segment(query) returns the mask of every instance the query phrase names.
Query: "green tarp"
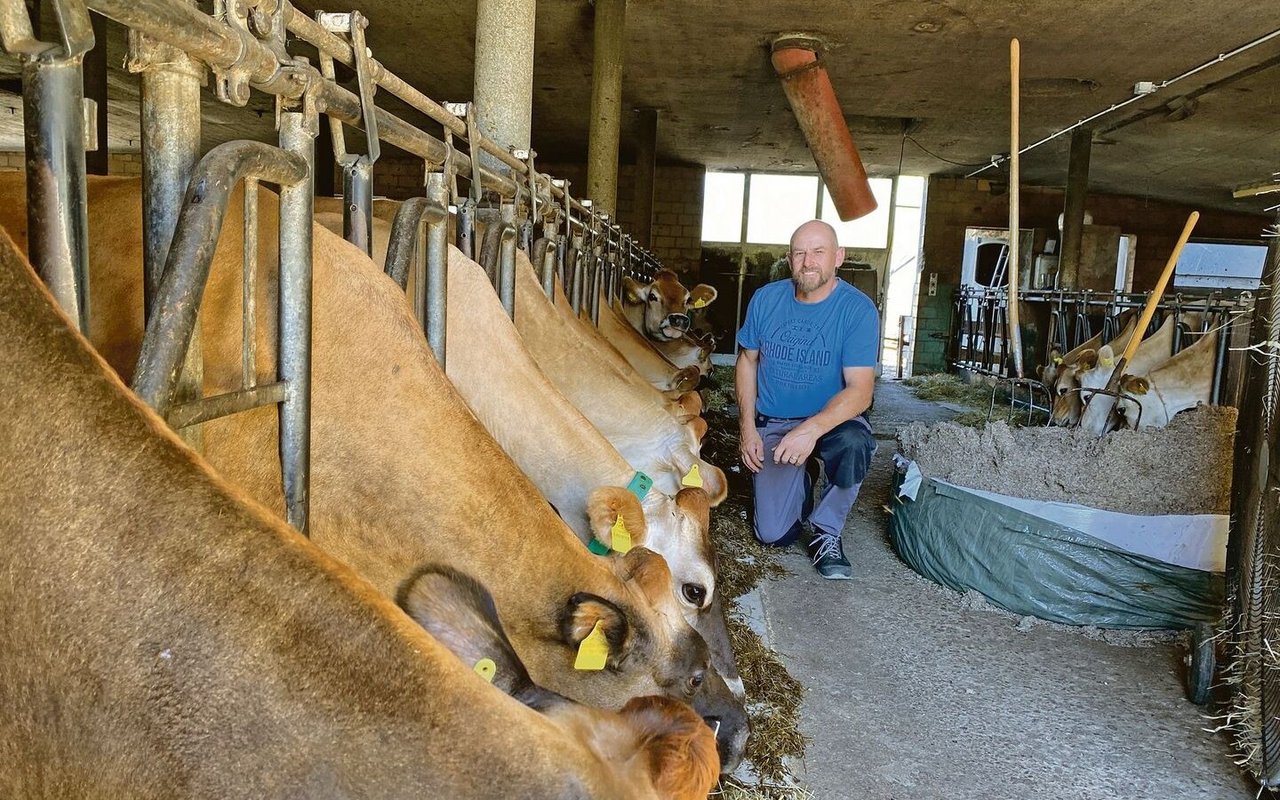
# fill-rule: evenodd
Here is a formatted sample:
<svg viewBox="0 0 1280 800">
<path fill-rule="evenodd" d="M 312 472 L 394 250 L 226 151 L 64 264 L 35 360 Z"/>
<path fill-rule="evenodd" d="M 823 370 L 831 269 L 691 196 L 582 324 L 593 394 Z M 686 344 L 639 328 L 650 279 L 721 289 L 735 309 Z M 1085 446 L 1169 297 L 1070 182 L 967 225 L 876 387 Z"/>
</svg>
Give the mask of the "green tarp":
<svg viewBox="0 0 1280 800">
<path fill-rule="evenodd" d="M 1225 584 L 1221 574 L 1181 566 L 1126 551 L 1076 529 L 1019 510 L 961 488 L 924 477 L 913 501 L 897 496 L 903 477 L 899 472 L 892 502 L 891 541 L 899 556 L 918 573 L 959 592 L 978 591 L 996 605 L 1018 614 L 1033 616 L 1060 623 L 1115 628 L 1190 628 L 1196 623 L 1219 621 Z"/>
</svg>

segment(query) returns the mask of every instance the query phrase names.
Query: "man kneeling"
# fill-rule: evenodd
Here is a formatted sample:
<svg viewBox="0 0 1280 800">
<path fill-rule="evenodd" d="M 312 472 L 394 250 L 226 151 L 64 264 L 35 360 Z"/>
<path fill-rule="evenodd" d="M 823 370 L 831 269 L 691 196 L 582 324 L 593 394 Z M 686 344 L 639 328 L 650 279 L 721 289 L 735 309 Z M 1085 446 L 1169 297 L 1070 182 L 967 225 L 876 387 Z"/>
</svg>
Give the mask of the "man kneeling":
<svg viewBox="0 0 1280 800">
<path fill-rule="evenodd" d="M 801 225 L 791 237 L 789 255 L 791 279 L 771 282 L 754 293 L 737 340 L 740 347 L 736 368 L 736 393 L 739 406 L 742 462 L 754 473 L 754 531 L 762 543 L 784 547 L 797 540 L 806 525 L 811 528 L 808 549 L 816 569 L 826 579 L 849 579 L 853 573 L 842 547 L 841 532 L 867 472 L 876 444 L 864 414 L 872 402 L 879 333 L 878 314 L 870 298 L 834 274 L 846 256 L 831 225 L 814 219 Z M 811 476 L 805 468 L 812 454 L 824 464 L 827 482 L 821 495 L 814 504 Z"/>
</svg>

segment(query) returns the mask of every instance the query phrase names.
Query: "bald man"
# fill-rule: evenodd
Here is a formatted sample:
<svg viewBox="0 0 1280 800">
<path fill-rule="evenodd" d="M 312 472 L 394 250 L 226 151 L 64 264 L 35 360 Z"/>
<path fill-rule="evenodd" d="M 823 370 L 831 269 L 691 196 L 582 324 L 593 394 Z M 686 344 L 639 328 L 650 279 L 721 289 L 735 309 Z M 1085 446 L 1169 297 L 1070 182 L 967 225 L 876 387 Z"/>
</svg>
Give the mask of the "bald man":
<svg viewBox="0 0 1280 800">
<path fill-rule="evenodd" d="M 870 298 L 834 274 L 846 256 L 831 225 L 814 219 L 801 225 L 791 237 L 788 255 L 792 277 L 767 284 L 753 295 L 740 333 L 735 383 L 740 416 L 741 460 L 754 474 L 754 532 L 762 543 L 784 547 L 799 539 L 808 527 L 808 551 L 817 571 L 826 579 L 851 579 L 852 568 L 842 549 L 841 532 L 867 472 L 876 443 L 864 414 L 871 404 L 880 335 L 878 314 Z M 828 481 L 815 503 L 809 465 L 811 456 L 821 461 Z"/>
</svg>

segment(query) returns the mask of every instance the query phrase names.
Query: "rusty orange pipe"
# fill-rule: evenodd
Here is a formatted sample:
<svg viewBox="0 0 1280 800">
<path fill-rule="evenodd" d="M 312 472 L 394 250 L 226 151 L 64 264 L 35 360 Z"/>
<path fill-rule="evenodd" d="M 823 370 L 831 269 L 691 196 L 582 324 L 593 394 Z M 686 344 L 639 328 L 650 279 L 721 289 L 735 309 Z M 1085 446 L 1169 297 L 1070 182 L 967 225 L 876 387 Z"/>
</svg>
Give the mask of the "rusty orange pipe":
<svg viewBox="0 0 1280 800">
<path fill-rule="evenodd" d="M 785 94 L 812 153 L 841 220 L 848 221 L 867 215 L 877 208 L 862 161 L 850 133 L 826 70 L 817 53 L 818 43 L 810 38 L 786 37 L 774 41 L 771 56 L 772 64 L 782 83 Z"/>
</svg>

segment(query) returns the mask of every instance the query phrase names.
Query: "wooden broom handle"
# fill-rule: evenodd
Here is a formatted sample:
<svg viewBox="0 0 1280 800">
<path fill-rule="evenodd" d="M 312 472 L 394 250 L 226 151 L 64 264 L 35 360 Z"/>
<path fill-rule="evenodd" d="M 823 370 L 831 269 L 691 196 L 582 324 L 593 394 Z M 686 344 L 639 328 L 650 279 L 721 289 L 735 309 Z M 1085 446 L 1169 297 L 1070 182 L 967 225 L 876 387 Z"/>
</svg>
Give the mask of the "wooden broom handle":
<svg viewBox="0 0 1280 800">
<path fill-rule="evenodd" d="M 1020 101 L 1019 90 L 1020 62 L 1020 45 L 1017 37 L 1010 40 L 1011 107 L 1009 201 L 1009 239 L 1007 272 L 1008 280 L 1008 320 L 1010 331 L 1010 347 L 1015 377 L 1023 378 L 1023 366 L 1020 327 L 1020 309 L 1018 299 L 1020 254 L 1020 230 L 1019 226 L 1020 206 L 1020 170 L 1019 137 Z"/>
<path fill-rule="evenodd" d="M 1192 211 L 1159 279 L 1138 320 L 1135 331 L 1123 353 L 1122 360 L 1126 363 L 1131 360 L 1139 345 L 1172 276 L 1180 255 L 1190 236 L 1200 216 L 1198 211 Z"/>
</svg>

